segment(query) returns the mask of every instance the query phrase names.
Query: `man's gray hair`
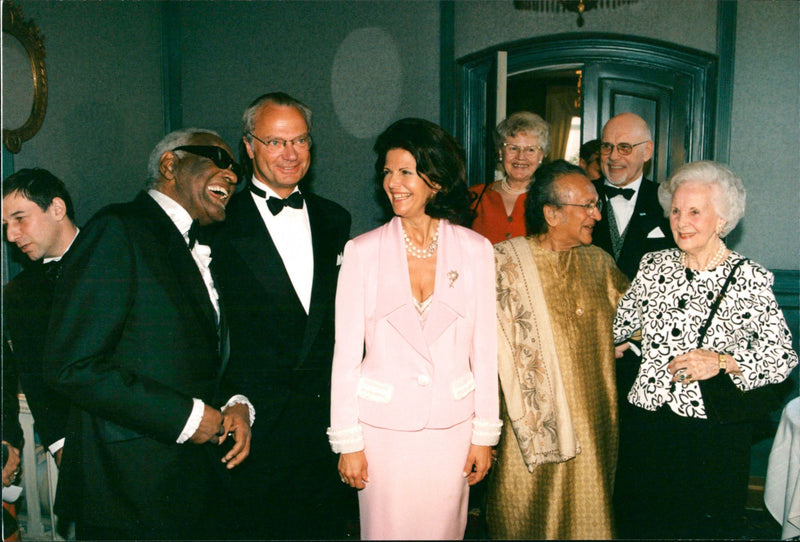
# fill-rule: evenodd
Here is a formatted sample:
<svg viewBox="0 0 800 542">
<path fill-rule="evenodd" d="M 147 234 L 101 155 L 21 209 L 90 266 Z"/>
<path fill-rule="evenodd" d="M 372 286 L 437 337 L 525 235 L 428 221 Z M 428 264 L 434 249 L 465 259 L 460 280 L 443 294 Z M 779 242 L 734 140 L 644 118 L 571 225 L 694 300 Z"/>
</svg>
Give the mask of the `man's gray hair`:
<svg viewBox="0 0 800 542">
<path fill-rule="evenodd" d="M 255 99 L 247 108 L 244 112 L 242 118 L 242 126 L 243 136 L 250 142 L 252 142 L 251 134 L 255 128 L 255 118 L 256 114 L 260 108 L 267 104 L 293 107 L 299 111 L 303 117 L 307 126 L 307 130 L 310 135 L 312 128 L 312 112 L 310 108 L 298 100 L 287 94 L 282 92 L 273 92 L 261 96 Z"/>
<path fill-rule="evenodd" d="M 741 178 L 725 165 L 714 161 L 697 161 L 685 164 L 676 170 L 667 181 L 660 184 L 658 191 L 658 200 L 665 212 L 665 216 L 669 216 L 673 196 L 678 187 L 686 183 L 694 183 L 713 187 L 712 203 L 718 215 L 726 221 L 720 233 L 723 238 L 733 230 L 744 215 L 746 202 L 746 192 Z"/>
<path fill-rule="evenodd" d="M 212 130 L 197 128 L 189 128 L 175 131 L 168 134 L 160 141 L 157 144 L 151 153 L 148 162 L 148 173 L 149 177 L 146 185 L 148 188 L 153 186 L 160 176 L 159 165 L 161 157 L 164 153 L 173 149 L 179 146 L 189 145 L 193 137 L 198 134 L 209 134 L 221 139 L 218 133 Z"/>
</svg>

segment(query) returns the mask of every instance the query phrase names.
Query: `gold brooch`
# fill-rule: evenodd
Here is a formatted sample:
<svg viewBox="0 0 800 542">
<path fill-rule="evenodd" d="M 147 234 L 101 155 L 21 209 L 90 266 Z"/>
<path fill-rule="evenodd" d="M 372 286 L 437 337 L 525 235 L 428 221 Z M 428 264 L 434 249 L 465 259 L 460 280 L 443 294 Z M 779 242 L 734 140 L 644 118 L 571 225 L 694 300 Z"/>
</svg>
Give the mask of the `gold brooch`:
<svg viewBox="0 0 800 542">
<path fill-rule="evenodd" d="M 454 283 L 457 279 L 459 275 L 457 271 L 456 270 L 452 270 L 448 272 L 449 284 L 449 288 L 453 288 Z"/>
</svg>

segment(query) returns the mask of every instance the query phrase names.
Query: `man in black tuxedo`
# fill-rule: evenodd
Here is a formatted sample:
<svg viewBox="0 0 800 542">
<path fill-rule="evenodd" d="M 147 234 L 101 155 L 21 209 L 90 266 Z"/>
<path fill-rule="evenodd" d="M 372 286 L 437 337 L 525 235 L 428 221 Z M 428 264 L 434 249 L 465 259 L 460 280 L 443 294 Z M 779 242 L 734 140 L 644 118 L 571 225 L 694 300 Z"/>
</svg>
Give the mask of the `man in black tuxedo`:
<svg viewBox="0 0 800 542">
<path fill-rule="evenodd" d="M 643 177 L 644 164 L 652 158 L 654 146 L 649 128 L 642 118 L 632 113 L 622 113 L 610 119 L 603 128 L 600 150 L 601 167 L 604 177 L 594 182 L 603 204 L 602 219 L 594 226 L 593 243 L 610 253 L 623 273 L 632 280 L 645 253 L 675 246 L 668 221 L 657 197 L 658 184 Z M 641 360 L 637 347 L 625 351 L 616 367 L 619 413 L 620 442 L 614 500 L 618 536 L 627 537 L 626 514 L 627 489 L 635 486 L 638 482 L 635 469 L 631 467 L 637 453 L 635 444 L 628 436 L 635 417 L 635 409 L 626 399 L 637 373 Z"/>
<path fill-rule="evenodd" d="M 648 126 L 642 118 L 632 113 L 622 113 L 610 119 L 603 128 L 600 156 L 601 167 L 604 177 L 594 182 L 603 203 L 602 218 L 595 226 L 593 234 L 593 243 L 611 254 L 624 274 L 632 280 L 638 269 L 639 262 L 645 253 L 675 246 L 665 214 L 658 201 L 657 194 L 658 184 L 643 177 L 644 164 L 653 156 L 654 146 Z"/>
<path fill-rule="evenodd" d="M 45 384 L 42 366 L 43 346 L 50 316 L 55 281 L 62 256 L 66 253 L 79 232 L 74 222 L 74 209 L 71 198 L 63 182 L 44 168 L 20 169 L 3 181 L 3 214 L 2 221 L 7 240 L 17 246 L 31 262 L 3 288 L 3 330 L 4 336 L 3 389 L 11 393 L 3 406 L 5 411 L 19 413 L 16 391 L 20 388 L 24 393 L 35 422 L 35 429 L 45 447 L 53 454 L 56 464 L 60 465 L 70 403 L 58 391 Z M 22 445 L 21 430 L 17 417 L 7 419 L 4 414 L 3 433 L 4 443 L 15 449 L 11 452 L 19 454 Z"/>
<path fill-rule="evenodd" d="M 72 406 L 57 493 L 57 512 L 75 519 L 77 539 L 195 539 L 224 537 L 231 514 L 221 517 L 224 506 L 218 487 L 224 470 L 238 465 L 249 454 L 250 412 L 246 398 L 234 395 L 221 411 L 210 406 L 229 394 L 218 387 L 227 355 L 227 331 L 209 268 L 210 248 L 195 241 L 196 224 L 203 225 L 224 220 L 226 204 L 236 185 L 238 166 L 231 157 L 231 150 L 214 131 L 192 129 L 167 134 L 151 153 L 149 190 L 141 192 L 133 202 L 108 206 L 91 219 L 65 257 L 55 296 L 45 352 L 45 376 L 70 399 Z M 225 453 L 211 445 L 232 439 L 233 447 Z"/>
<path fill-rule="evenodd" d="M 231 353 L 225 379 L 252 400 L 259 414 L 253 433 L 253 452 L 244 467 L 230 473 L 235 493 L 239 496 L 234 508 L 246 510 L 245 521 L 231 527 L 233 538 L 262 539 L 304 539 L 345 538 L 346 521 L 357 518 L 355 497 L 340 481 L 326 435 L 329 417 L 330 376 L 334 335 L 334 297 L 341 255 L 349 234 L 351 215 L 337 204 L 297 187 L 309 169 L 311 157 L 311 109 L 287 94 L 277 92 L 258 97 L 243 113 L 243 146 L 252 167 L 247 189 L 235 195 L 228 207 L 228 217 L 212 243 L 215 270 L 231 328 Z"/>
</svg>

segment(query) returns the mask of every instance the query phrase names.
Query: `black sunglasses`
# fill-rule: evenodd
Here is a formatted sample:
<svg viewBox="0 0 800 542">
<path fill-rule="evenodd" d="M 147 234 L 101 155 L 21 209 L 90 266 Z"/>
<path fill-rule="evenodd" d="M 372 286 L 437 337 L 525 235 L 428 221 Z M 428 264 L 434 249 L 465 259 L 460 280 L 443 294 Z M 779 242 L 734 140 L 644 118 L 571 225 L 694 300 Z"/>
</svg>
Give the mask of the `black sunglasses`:
<svg viewBox="0 0 800 542">
<path fill-rule="evenodd" d="M 220 147 L 211 145 L 187 145 L 174 148 L 172 151 L 183 151 L 210 159 L 219 169 L 226 169 L 230 167 L 231 171 L 237 176 L 238 180 L 242 180 L 244 171 L 242 167 L 232 159 L 226 150 Z"/>
</svg>

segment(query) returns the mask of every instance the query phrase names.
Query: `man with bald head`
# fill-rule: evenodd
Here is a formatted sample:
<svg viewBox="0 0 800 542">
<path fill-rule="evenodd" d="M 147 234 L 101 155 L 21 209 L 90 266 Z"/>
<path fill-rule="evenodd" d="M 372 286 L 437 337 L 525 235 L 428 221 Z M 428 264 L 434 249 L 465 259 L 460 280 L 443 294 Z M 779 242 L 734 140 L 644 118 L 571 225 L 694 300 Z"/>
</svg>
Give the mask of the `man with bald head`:
<svg viewBox="0 0 800 542">
<path fill-rule="evenodd" d="M 657 199 L 657 183 L 644 178 L 644 165 L 653 157 L 654 145 L 649 128 L 642 118 L 632 113 L 622 113 L 610 119 L 603 128 L 600 150 L 600 164 L 604 177 L 594 182 L 603 205 L 602 218 L 594 227 L 593 243 L 611 254 L 622 272 L 632 280 L 645 253 L 675 246 L 667 218 Z M 616 365 L 616 377 L 619 414 L 619 452 L 615 485 L 614 504 L 618 535 L 624 538 L 629 533 L 626 506 L 630 489 L 638 483 L 637 473 L 630 466 L 628 456 L 635 453 L 635 445 L 628 436 L 633 418 L 630 414 L 633 408 L 627 400 L 627 395 L 632 385 L 641 361 L 635 346 L 625 352 Z"/>
<path fill-rule="evenodd" d="M 603 217 L 594 228 L 593 243 L 610 253 L 614 258 L 619 268 L 631 279 L 635 276 L 640 260 L 645 253 L 674 246 L 668 222 L 657 198 L 657 183 L 644 178 L 644 166 L 653 156 L 654 145 L 647 123 L 640 117 L 632 113 L 622 113 L 610 119 L 603 128 L 600 150 L 600 162 L 604 178 L 594 182 L 603 203 Z"/>
<path fill-rule="evenodd" d="M 195 240 L 197 227 L 225 220 L 228 197 L 233 193 L 240 171 L 227 144 L 214 131 L 190 129 L 167 134 L 150 153 L 148 187 L 131 202 L 107 206 L 91 219 L 64 258 L 55 296 L 44 356 L 45 377 L 72 402 L 57 492 L 56 511 L 75 520 L 77 539 L 86 540 L 223 538 L 233 514 L 217 517 L 223 469 L 238 466 L 249 454 L 251 412 L 247 398 L 219 388 L 228 350 L 228 334 L 210 269 L 210 248 Z M 232 439 L 234 444 L 226 453 L 213 446 Z"/>
</svg>

